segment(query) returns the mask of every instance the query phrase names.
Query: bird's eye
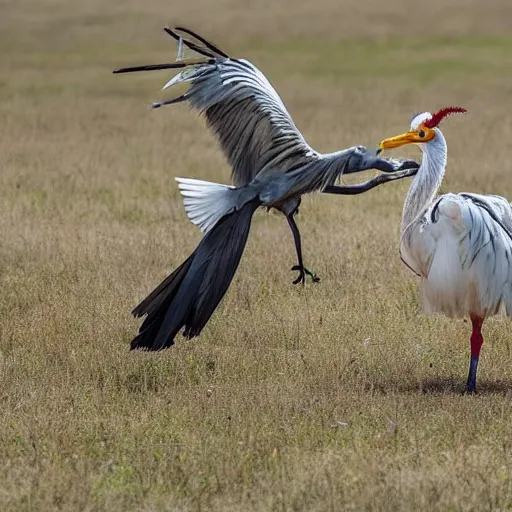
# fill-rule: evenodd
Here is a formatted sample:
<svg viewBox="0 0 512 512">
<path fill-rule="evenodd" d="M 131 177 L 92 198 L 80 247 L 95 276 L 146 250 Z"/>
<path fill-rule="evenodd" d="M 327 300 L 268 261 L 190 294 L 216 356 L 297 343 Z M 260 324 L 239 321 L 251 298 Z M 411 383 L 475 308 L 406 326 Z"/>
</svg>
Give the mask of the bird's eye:
<svg viewBox="0 0 512 512">
<path fill-rule="evenodd" d="M 420 130 L 419 129 L 418 134 L 420 138 L 424 138 L 425 136 L 426 135 L 424 130 Z"/>
</svg>

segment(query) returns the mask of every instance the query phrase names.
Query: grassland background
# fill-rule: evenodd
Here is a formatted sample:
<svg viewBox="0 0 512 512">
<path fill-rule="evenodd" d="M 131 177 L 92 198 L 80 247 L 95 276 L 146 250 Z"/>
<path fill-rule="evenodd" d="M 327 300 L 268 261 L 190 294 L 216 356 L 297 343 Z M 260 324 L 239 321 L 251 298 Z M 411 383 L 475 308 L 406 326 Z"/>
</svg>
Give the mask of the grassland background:
<svg viewBox="0 0 512 512">
<path fill-rule="evenodd" d="M 512 196 L 511 143 L 512 3 L 508 0 L 357 1 L 353 0 L 205 1 L 1 0 L 0 9 L 0 498 L 1 510 L 512 510 L 511 324 L 499 317 L 485 323 L 479 396 L 461 396 L 469 358 L 468 323 L 421 315 L 415 277 L 401 264 L 398 253 L 400 214 L 408 183 L 390 184 L 358 197 L 311 196 L 304 199 L 299 218 L 307 264 L 321 275 L 322 283 L 301 288 L 291 286 L 294 250 L 287 224 L 281 216 L 257 213 L 244 259 L 226 298 L 199 339 L 187 342 L 179 338 L 174 349 L 159 354 L 129 353 L 128 344 L 140 324 L 129 316 L 131 308 L 193 250 L 201 235 L 186 218 L 173 177 L 186 176 L 229 182 L 229 168 L 202 120 L 183 106 L 147 111 L 168 75 L 113 76 L 110 71 L 117 66 L 170 60 L 175 48 L 160 29 L 168 23 L 189 25 L 235 56 L 250 58 L 272 81 L 310 145 L 323 152 L 358 144 L 372 145 L 407 128 L 412 113 L 454 104 L 468 108 L 468 116 L 448 119 L 443 128 L 449 144 L 449 169 L 442 191 L 478 191 Z"/>
</svg>

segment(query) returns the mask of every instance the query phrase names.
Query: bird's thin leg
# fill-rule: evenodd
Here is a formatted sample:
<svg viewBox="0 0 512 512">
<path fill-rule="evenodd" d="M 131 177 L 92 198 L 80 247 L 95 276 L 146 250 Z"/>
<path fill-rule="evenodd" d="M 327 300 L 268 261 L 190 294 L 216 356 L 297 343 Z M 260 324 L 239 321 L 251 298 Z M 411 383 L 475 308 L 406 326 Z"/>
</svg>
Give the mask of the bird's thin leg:
<svg viewBox="0 0 512 512">
<path fill-rule="evenodd" d="M 316 274 L 310 271 L 304 267 L 303 263 L 300 233 L 297 226 L 292 214 L 288 214 L 286 217 L 293 235 L 296 250 L 298 259 L 298 265 L 293 266 L 291 270 L 298 270 L 299 274 L 298 278 L 293 281 L 293 284 L 297 284 L 301 281 L 304 286 L 305 280 L 305 276 L 306 274 L 310 276 L 314 282 L 318 282 L 320 279 Z"/>
<path fill-rule="evenodd" d="M 472 326 L 471 345 L 471 355 L 468 378 L 466 387 L 466 391 L 472 393 L 476 393 L 476 384 L 477 370 L 480 351 L 483 343 L 483 337 L 481 333 L 481 330 L 484 319 L 475 315 L 471 315 Z"/>
</svg>

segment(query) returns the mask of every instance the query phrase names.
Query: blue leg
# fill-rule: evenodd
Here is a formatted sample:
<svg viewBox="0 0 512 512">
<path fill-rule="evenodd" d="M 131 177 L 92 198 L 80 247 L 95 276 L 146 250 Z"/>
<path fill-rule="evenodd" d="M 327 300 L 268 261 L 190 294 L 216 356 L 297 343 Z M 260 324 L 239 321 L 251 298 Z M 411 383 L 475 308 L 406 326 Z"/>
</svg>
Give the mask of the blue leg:
<svg viewBox="0 0 512 512">
<path fill-rule="evenodd" d="M 476 385 L 477 369 L 479 357 L 477 356 L 471 356 L 469 370 L 468 378 L 467 380 L 466 391 L 470 393 L 476 393 Z"/>
</svg>

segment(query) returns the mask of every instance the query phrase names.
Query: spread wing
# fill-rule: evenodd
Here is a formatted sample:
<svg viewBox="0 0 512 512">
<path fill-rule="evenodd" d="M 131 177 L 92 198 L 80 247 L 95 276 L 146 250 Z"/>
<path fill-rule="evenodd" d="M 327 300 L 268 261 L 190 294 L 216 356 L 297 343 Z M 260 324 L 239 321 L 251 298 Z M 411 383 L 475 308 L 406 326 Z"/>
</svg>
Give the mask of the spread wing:
<svg viewBox="0 0 512 512">
<path fill-rule="evenodd" d="M 176 62 L 172 63 L 117 69 L 114 73 L 171 69 L 180 69 L 179 73 L 165 84 L 164 89 L 183 83 L 190 85 L 186 93 L 166 101 L 152 104 L 153 108 L 185 101 L 205 115 L 209 127 L 218 138 L 220 145 L 232 168 L 232 182 L 237 187 L 245 186 L 263 171 L 287 173 L 307 169 L 312 173 L 319 167 L 338 177 L 343 173 L 359 172 L 373 167 L 388 173 L 418 166 L 415 162 L 405 160 L 377 158 L 376 155 L 365 154 L 367 148 L 361 148 L 358 159 L 353 159 L 346 165 L 341 165 L 347 157 L 343 151 L 324 155 L 317 152 L 308 145 L 297 128 L 278 94 L 263 74 L 251 63 L 246 60 L 232 58 L 204 38 L 185 28 L 165 29 L 165 31 L 178 42 L 178 54 Z M 184 46 L 201 58 L 182 59 Z"/>
<path fill-rule="evenodd" d="M 185 82 L 190 83 L 187 92 L 179 97 L 165 102 L 152 104 L 155 109 L 165 104 L 187 101 L 196 109 L 204 113 L 208 125 L 216 136 L 232 168 L 232 182 L 237 187 L 246 185 L 262 170 L 279 168 L 283 172 L 300 167 L 319 157 L 318 153 L 309 146 L 297 128 L 278 94 L 263 74 L 247 60 L 231 58 L 212 44 L 188 29 L 165 29 L 168 34 L 178 41 L 178 60 L 172 64 L 126 68 L 117 72 L 180 68 L 185 68 L 165 85 L 163 89 Z M 183 46 L 201 55 L 202 59 L 180 60 Z"/>
</svg>

